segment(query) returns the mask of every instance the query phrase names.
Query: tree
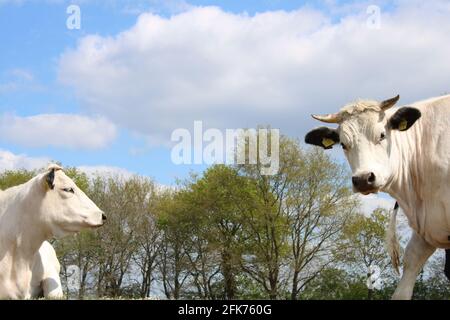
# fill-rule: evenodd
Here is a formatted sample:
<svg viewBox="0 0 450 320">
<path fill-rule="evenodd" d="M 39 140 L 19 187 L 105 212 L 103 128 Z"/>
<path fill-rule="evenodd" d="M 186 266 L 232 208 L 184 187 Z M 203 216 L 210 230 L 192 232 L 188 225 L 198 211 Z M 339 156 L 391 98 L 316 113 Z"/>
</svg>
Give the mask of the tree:
<svg viewBox="0 0 450 320">
<path fill-rule="evenodd" d="M 243 175 L 254 181 L 257 200 L 254 209 L 247 212 L 246 225 L 247 236 L 249 240 L 249 250 L 242 264 L 243 270 L 264 289 L 267 295 L 272 299 L 277 299 L 287 278 L 282 279 L 283 268 L 286 264 L 286 258 L 288 250 L 288 221 L 284 205 L 288 188 L 292 178 L 291 172 L 289 167 L 294 160 L 291 154 L 293 142 L 282 136 L 279 155 L 279 171 L 273 175 L 267 175 L 263 174 L 261 163 L 251 164 L 247 161 L 246 163 L 237 167 Z M 259 146 L 262 140 L 258 131 L 257 140 L 258 159 L 259 157 Z M 250 140 L 245 140 L 246 148 L 250 151 Z M 272 150 L 270 142 L 267 149 Z M 275 153 L 272 157 L 276 157 Z"/>
<path fill-rule="evenodd" d="M 36 171 L 32 171 L 21 169 L 23 170 L 8 170 L 1 173 L 0 174 L 0 190 L 5 190 L 11 187 L 16 186 L 22 184 L 26 182 L 35 176 L 37 172 Z"/>
<path fill-rule="evenodd" d="M 148 200 L 151 195 L 151 182 L 144 178 L 136 176 L 129 179 L 123 179 L 119 177 L 111 177 L 107 178 L 97 177 L 93 182 L 93 190 L 91 198 L 101 208 L 107 213 L 108 219 L 104 227 L 99 229 L 99 233 L 102 245 L 98 260 L 97 277 L 97 290 L 99 296 L 119 296 L 132 288 L 130 275 L 133 259 L 138 250 L 139 244 L 137 240 L 138 227 L 142 222 L 142 216 L 145 216 L 148 211 Z M 125 282 L 128 287 L 125 287 Z M 134 294 L 133 289 L 131 294 Z"/>
<path fill-rule="evenodd" d="M 155 279 L 155 273 L 158 253 L 161 247 L 162 234 L 157 225 L 157 208 L 160 195 L 158 190 L 153 182 L 148 179 L 141 178 L 135 181 L 136 185 L 133 192 L 135 197 L 135 205 L 136 213 L 135 222 L 132 227 L 135 233 L 136 252 L 133 255 L 133 262 L 139 269 L 140 279 L 134 281 L 140 282 L 139 296 L 143 298 L 150 296 L 152 283 Z"/>
<path fill-rule="evenodd" d="M 375 267 L 379 269 L 380 277 L 389 280 L 393 276 L 390 268 L 390 260 L 384 246 L 385 236 L 385 231 L 389 222 L 390 211 L 378 207 L 373 213 L 368 216 L 361 214 L 356 215 L 345 225 L 335 256 L 349 268 L 351 268 L 353 275 L 360 276 L 366 274 Z M 367 298 L 371 299 L 374 291 L 369 287 L 367 290 Z"/>
<path fill-rule="evenodd" d="M 262 285 L 271 299 L 276 299 L 285 285 L 291 282 L 291 299 L 297 299 L 299 291 L 331 262 L 329 256 L 334 243 L 348 216 L 353 213 L 358 204 L 352 195 L 348 185 L 348 174 L 344 168 L 333 161 L 323 152 L 319 150 L 303 151 L 298 141 L 282 136 L 280 140 L 279 161 L 279 171 L 273 175 L 262 175 L 259 165 L 244 165 L 238 166 L 244 175 L 256 181 L 259 206 L 254 215 L 245 221 L 250 225 L 249 235 L 254 241 L 252 247 L 256 248 L 254 258 L 243 265 L 244 270 L 256 281 Z"/>
<path fill-rule="evenodd" d="M 307 151 L 301 151 L 295 147 L 293 159 L 297 159 L 296 164 L 289 166 L 294 169 L 292 182 L 289 187 L 285 207 L 289 221 L 291 241 L 292 263 L 292 280 L 291 299 L 297 299 L 299 292 L 325 268 L 329 266 L 333 261 L 331 254 L 336 246 L 337 240 L 349 217 L 353 215 L 359 204 L 352 194 L 348 184 L 348 172 L 343 166 L 336 163 L 321 150 L 314 149 Z"/>
<path fill-rule="evenodd" d="M 69 290 L 68 283 L 69 277 L 78 275 L 72 273 L 75 271 L 69 266 L 75 266 L 79 269 L 79 274 L 78 285 L 76 295 L 76 299 L 83 299 L 88 295 L 88 291 L 92 280 L 91 273 L 97 265 L 98 254 L 101 243 L 97 233 L 89 230 L 85 230 L 74 236 L 61 239 L 53 242 L 59 260 L 61 265 L 61 272 L 63 279 L 62 283 L 65 288 L 66 296 L 70 297 L 72 292 Z"/>
<path fill-rule="evenodd" d="M 365 279 L 358 277 L 354 277 L 346 272 L 345 270 L 334 268 L 328 268 L 328 267 L 321 270 L 321 272 L 305 286 L 300 295 L 301 299 L 314 300 L 358 300 L 363 299 L 366 295 L 367 288 L 365 283 Z"/>
<path fill-rule="evenodd" d="M 171 299 L 177 299 L 181 298 L 186 281 L 190 274 L 190 265 L 188 256 L 189 248 L 185 245 L 191 234 L 189 229 L 190 223 L 187 218 L 185 205 L 181 200 L 178 192 L 172 192 L 168 191 L 162 196 L 158 206 L 158 225 L 162 232 L 162 239 L 158 261 L 160 277 L 166 298 Z"/>
<path fill-rule="evenodd" d="M 182 193 L 181 197 L 188 207 L 188 212 L 191 230 L 195 230 L 195 237 L 191 238 L 195 247 L 200 250 L 195 253 L 196 266 L 199 261 L 205 266 L 205 256 L 214 257 L 220 266 L 219 270 L 209 270 L 209 276 L 201 275 L 204 289 L 211 286 L 211 280 L 220 271 L 223 281 L 224 292 L 222 297 L 226 299 L 234 299 L 237 295 L 236 275 L 239 274 L 245 240 L 243 228 L 249 213 L 255 209 L 255 186 L 250 179 L 240 176 L 235 168 L 223 165 L 215 165 L 208 169 L 199 180 L 195 178 L 187 184 L 187 192 Z"/>
</svg>

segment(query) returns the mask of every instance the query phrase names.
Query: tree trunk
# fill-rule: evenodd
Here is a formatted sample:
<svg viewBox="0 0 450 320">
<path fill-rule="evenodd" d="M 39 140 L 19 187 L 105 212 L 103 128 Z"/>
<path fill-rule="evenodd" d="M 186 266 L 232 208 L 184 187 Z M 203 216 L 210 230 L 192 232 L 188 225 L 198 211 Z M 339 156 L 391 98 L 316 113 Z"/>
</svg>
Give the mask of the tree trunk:
<svg viewBox="0 0 450 320">
<path fill-rule="evenodd" d="M 231 262 L 231 254 L 227 251 L 229 250 L 224 250 L 222 253 L 222 274 L 224 278 L 225 299 L 231 300 L 235 298 L 235 284 L 233 272 Z"/>
<path fill-rule="evenodd" d="M 367 295 L 368 300 L 372 300 L 373 292 L 373 290 L 372 289 L 368 289 L 368 297 Z"/>
<path fill-rule="evenodd" d="M 291 300 L 297 300 L 298 298 L 298 272 L 294 271 L 292 286 L 291 295 Z"/>
</svg>

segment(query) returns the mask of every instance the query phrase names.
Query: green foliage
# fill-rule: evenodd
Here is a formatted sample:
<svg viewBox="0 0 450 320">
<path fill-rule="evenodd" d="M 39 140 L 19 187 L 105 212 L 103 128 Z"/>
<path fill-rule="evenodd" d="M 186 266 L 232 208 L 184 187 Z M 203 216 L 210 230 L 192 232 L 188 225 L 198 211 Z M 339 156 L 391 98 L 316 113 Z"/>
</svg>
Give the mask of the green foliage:
<svg viewBox="0 0 450 320">
<path fill-rule="evenodd" d="M 243 175 L 255 181 L 256 187 L 257 207 L 250 214 L 247 220 L 250 252 L 248 261 L 243 265 L 243 269 L 266 290 L 268 296 L 273 299 L 283 297 L 285 292 L 290 290 L 290 297 L 295 300 L 304 286 L 331 260 L 322 258 L 333 248 L 337 234 L 341 230 L 348 215 L 352 213 L 358 204 L 352 196 L 348 184 L 348 174 L 342 165 L 336 163 L 322 151 L 316 149 L 302 150 L 298 141 L 282 136 L 280 140 L 280 153 L 279 170 L 277 174 L 269 176 L 262 175 L 258 166 L 246 164 L 237 166 Z M 292 269 L 292 279 L 288 279 L 282 271 L 288 264 Z M 287 288 L 289 282 L 292 282 L 291 289 Z"/>
<path fill-rule="evenodd" d="M 237 283 L 237 289 L 239 293 L 239 299 L 259 300 L 263 299 L 267 299 L 269 298 L 267 293 L 259 283 L 244 273 L 240 273 L 237 277 L 236 281 Z"/>
<path fill-rule="evenodd" d="M 390 261 L 384 246 L 385 238 L 385 231 L 388 225 L 389 221 L 390 212 L 384 209 L 378 208 L 372 212 L 369 216 L 362 214 L 356 214 L 346 223 L 340 238 L 339 246 L 334 253 L 337 259 L 352 266 L 353 273 L 366 274 L 370 266 L 376 266 L 380 268 L 383 276 L 392 276 L 390 265 Z"/>
<path fill-rule="evenodd" d="M 343 270 L 331 268 L 322 271 L 319 276 L 312 281 L 301 294 L 301 299 L 314 300 L 356 300 L 365 299 L 367 296 L 367 290 L 364 279 L 352 277 Z"/>
<path fill-rule="evenodd" d="M 443 250 L 436 255 L 427 263 L 427 264 L 424 270 L 420 273 L 414 289 L 413 299 L 422 300 L 446 300 L 450 299 L 450 284 L 443 271 L 445 262 L 445 255 L 439 255 L 439 253 L 444 253 Z"/>
<path fill-rule="evenodd" d="M 190 246 L 198 249 L 202 255 L 193 257 L 189 255 L 195 273 L 199 273 L 198 264 L 206 266 L 205 256 L 208 256 L 218 264 L 217 268 L 208 264 L 207 275 L 203 274 L 202 282 L 196 277 L 196 285 L 201 288 L 211 296 L 212 292 L 208 288 L 208 279 L 216 273 L 220 273 L 223 285 L 223 293 L 219 295 L 225 298 L 236 298 L 237 290 L 236 277 L 239 271 L 243 252 L 246 250 L 245 228 L 248 215 L 256 209 L 257 203 L 255 185 L 252 180 L 240 175 L 236 169 L 223 165 L 215 165 L 206 170 L 201 178 L 195 177 L 186 182 L 184 189 L 178 193 L 176 199 L 182 203 L 180 207 L 182 216 L 178 223 L 183 223 L 183 229 L 193 231 L 189 241 Z"/>
<path fill-rule="evenodd" d="M 4 190 L 9 188 L 15 186 L 22 184 L 26 182 L 35 176 L 36 172 L 35 171 L 21 170 L 13 171 L 9 170 L 1 173 L 0 174 L 0 190 Z"/>
<path fill-rule="evenodd" d="M 331 268 L 327 268 L 322 271 L 319 276 L 314 279 L 305 289 L 301 294 L 301 299 L 312 300 L 366 300 L 368 296 L 367 293 L 366 280 L 366 276 L 356 276 L 341 269 Z M 395 288 L 396 283 L 388 283 L 380 290 L 374 290 L 372 297 L 372 299 L 379 300 L 386 300 L 390 298 Z"/>
</svg>

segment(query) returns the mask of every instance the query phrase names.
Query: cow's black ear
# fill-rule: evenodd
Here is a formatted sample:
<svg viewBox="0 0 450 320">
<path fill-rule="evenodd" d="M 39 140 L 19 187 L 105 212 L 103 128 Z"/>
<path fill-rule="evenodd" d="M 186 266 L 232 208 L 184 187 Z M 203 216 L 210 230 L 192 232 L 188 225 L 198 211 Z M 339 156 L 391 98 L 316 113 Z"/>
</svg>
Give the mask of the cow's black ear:
<svg viewBox="0 0 450 320">
<path fill-rule="evenodd" d="M 418 109 L 410 107 L 402 107 L 390 118 L 389 123 L 390 128 L 395 130 L 404 131 L 408 130 L 421 116 L 421 112 Z"/>
<path fill-rule="evenodd" d="M 54 184 L 55 173 L 55 169 L 51 169 L 49 173 L 47 173 L 46 178 L 46 182 L 48 186 L 51 190 L 53 190 L 55 185 Z"/>
<path fill-rule="evenodd" d="M 325 127 L 320 127 L 309 132 L 305 137 L 305 143 L 314 145 L 319 146 L 325 149 L 331 149 L 334 144 L 339 143 L 339 136 L 336 130 Z"/>
</svg>

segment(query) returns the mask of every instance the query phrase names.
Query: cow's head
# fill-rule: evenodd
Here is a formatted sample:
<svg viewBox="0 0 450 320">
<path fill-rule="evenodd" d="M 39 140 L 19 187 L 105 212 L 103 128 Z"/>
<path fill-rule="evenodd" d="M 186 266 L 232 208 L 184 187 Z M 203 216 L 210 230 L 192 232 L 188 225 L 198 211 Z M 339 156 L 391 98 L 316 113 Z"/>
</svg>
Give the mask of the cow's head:
<svg viewBox="0 0 450 320">
<path fill-rule="evenodd" d="M 421 117 L 420 110 L 409 107 L 403 107 L 394 112 L 388 111 L 399 100 L 399 96 L 380 102 L 373 101 L 360 101 L 347 105 L 338 113 L 321 116 L 313 115 L 313 118 L 326 123 L 335 123 L 339 125 L 337 129 L 324 127 L 310 131 L 305 138 L 306 143 L 320 146 L 326 149 L 331 149 L 333 145 L 340 144 L 352 169 L 352 181 L 354 191 L 364 194 L 374 193 L 384 188 L 389 181 L 393 174 L 389 160 L 391 156 L 391 135 L 393 130 L 406 131 Z"/>
<path fill-rule="evenodd" d="M 53 235 L 57 237 L 61 237 L 71 233 L 75 233 L 84 229 L 95 228 L 102 226 L 106 218 L 105 214 L 98 208 L 92 200 L 88 198 L 84 192 L 63 172 L 62 168 L 57 165 L 50 165 L 45 173 L 41 176 L 41 180 L 44 190 L 44 197 L 41 203 L 40 211 L 43 219 L 50 228 Z"/>
</svg>

